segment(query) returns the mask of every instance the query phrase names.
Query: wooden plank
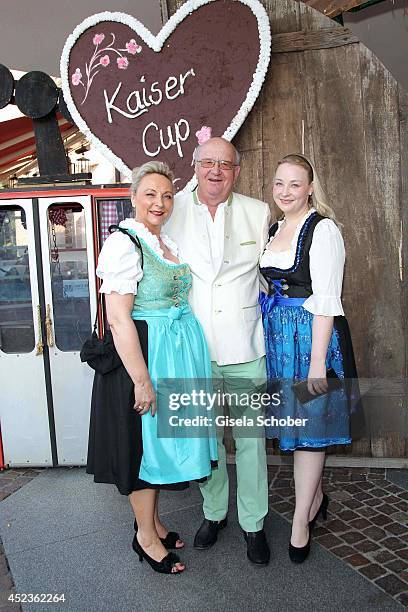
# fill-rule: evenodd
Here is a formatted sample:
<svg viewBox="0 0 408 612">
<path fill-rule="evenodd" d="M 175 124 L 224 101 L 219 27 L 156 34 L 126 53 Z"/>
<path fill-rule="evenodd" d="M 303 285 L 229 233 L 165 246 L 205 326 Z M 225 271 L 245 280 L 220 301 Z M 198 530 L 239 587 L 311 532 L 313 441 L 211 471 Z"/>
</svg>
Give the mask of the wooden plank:
<svg viewBox="0 0 408 612">
<path fill-rule="evenodd" d="M 291 32 L 295 32 L 301 29 L 300 26 L 299 14 L 300 10 L 298 3 L 291 0 L 261 0 L 270 18 L 270 25 L 273 39 L 275 35 Z"/>
<path fill-rule="evenodd" d="M 244 125 L 233 139 L 233 143 L 241 153 L 241 168 L 237 183 L 234 188 L 236 191 L 258 199 L 263 199 L 263 182 L 264 178 L 263 153 L 262 130 L 263 121 L 262 108 L 262 100 L 263 94 L 261 93 L 257 100 Z"/>
<path fill-rule="evenodd" d="M 261 137 L 262 145 L 262 156 L 263 178 L 258 181 L 263 183 L 261 199 L 269 203 L 274 215 L 276 214 L 271 191 L 271 185 L 273 169 L 285 146 L 284 142 L 289 133 L 283 134 L 287 130 L 293 134 L 298 130 L 299 122 L 285 125 L 281 120 L 281 116 L 284 105 L 289 96 L 289 92 L 295 83 L 294 79 L 298 78 L 297 60 L 295 56 L 290 57 L 285 56 L 273 55 L 261 94 L 262 133 Z M 272 35 L 272 46 L 276 36 L 278 42 L 281 36 L 292 32 L 296 32 L 300 30 L 299 11 L 299 5 L 292 0 L 261 0 L 269 16 Z M 293 142 L 293 137 L 288 140 Z M 244 125 L 241 132 L 245 129 Z"/>
<path fill-rule="evenodd" d="M 366 213 L 361 212 L 367 219 L 371 227 L 362 228 L 365 234 L 370 233 L 372 237 L 371 248 L 366 252 L 373 256 L 368 263 L 370 277 L 374 270 L 372 289 L 369 295 L 375 307 L 370 316 L 373 326 L 373 345 L 370 357 L 371 374 L 382 378 L 403 376 L 405 370 L 403 354 L 396 349 L 401 338 L 401 309 L 406 307 L 401 301 L 401 282 L 399 270 L 399 247 L 401 239 L 401 230 L 399 190 L 401 172 L 400 165 L 400 135 L 398 91 L 396 81 L 384 68 L 380 61 L 362 44 L 360 50 L 362 100 L 364 133 L 364 151 L 359 147 L 365 158 L 365 171 L 367 187 Z"/>
<path fill-rule="evenodd" d="M 370 228 L 365 228 L 364 233 L 370 232 L 374 241 L 366 252 L 370 255 L 368 263 L 368 273 L 371 279 L 371 287 L 368 296 L 370 309 L 366 311 L 369 323 L 369 366 L 371 375 L 391 379 L 405 375 L 405 356 L 402 350 L 403 328 L 402 312 L 406 309 L 400 272 L 400 246 L 402 237 L 399 188 L 401 178 L 399 105 L 398 90 L 395 80 L 376 57 L 362 44 L 360 48 L 365 158 L 365 173 L 367 185 L 367 208 L 370 212 Z M 385 408 L 383 401 L 374 407 L 372 416 L 377 434 L 372 441 L 373 456 L 397 457 L 404 455 L 407 433 L 404 429 L 406 418 L 402 400 L 390 398 Z"/>
<path fill-rule="evenodd" d="M 316 10 L 307 4 L 303 2 L 298 2 L 299 6 L 300 18 L 302 26 L 301 30 L 304 29 L 312 31 L 326 29 L 341 28 L 341 25 L 333 21 L 317 10 Z"/>
<path fill-rule="evenodd" d="M 408 267 L 408 234 L 407 230 L 408 226 L 408 125 L 408 93 L 400 87 L 398 87 L 399 107 L 400 141 L 400 162 L 401 166 L 400 179 L 400 200 L 401 222 L 402 227 L 400 248 L 399 263 L 400 276 L 403 292 L 402 303 L 408 305 L 408 279 L 407 275 Z M 405 352 L 405 361 L 406 363 L 405 376 L 408 380 L 408 309 L 403 307 L 402 311 L 404 320 Z"/>
<path fill-rule="evenodd" d="M 169 17 L 169 13 L 167 4 L 167 0 L 160 0 L 161 20 L 163 25 L 168 21 Z"/>
<path fill-rule="evenodd" d="M 274 35 L 272 39 L 272 53 L 285 53 L 297 51 L 314 50 L 338 47 L 359 42 L 359 39 L 347 28 L 324 29 L 320 31 L 309 31 L 305 30 L 294 32 L 290 32 Z"/>
<path fill-rule="evenodd" d="M 279 55 L 272 58 L 272 65 L 264 85 L 262 100 L 263 129 L 263 164 L 264 168 L 263 191 L 263 198 L 275 210 L 272 195 L 272 187 L 274 171 L 278 160 L 285 155 L 292 152 L 300 152 L 302 143 L 302 122 L 305 118 L 303 107 L 303 98 L 302 89 L 299 85 L 303 79 L 298 54 L 289 55 Z M 297 91 L 297 95 L 293 94 Z"/>
<path fill-rule="evenodd" d="M 185 2 L 185 0 L 163 0 L 163 4 L 165 1 L 167 5 L 167 11 L 168 17 L 172 16 Z"/>
<path fill-rule="evenodd" d="M 398 86 L 399 110 L 400 144 L 400 192 L 399 196 L 401 220 L 401 240 L 399 250 L 399 266 L 400 278 L 402 286 L 402 312 L 404 332 L 403 345 L 404 345 L 405 369 L 405 381 L 408 380 L 408 282 L 407 274 L 408 268 L 408 174 L 408 92 Z M 405 449 L 404 456 L 408 456 L 408 384 L 406 381 L 405 386 L 405 394 L 403 400 L 403 407 L 405 407 L 405 420 L 402 431 L 405 432 Z"/>
<path fill-rule="evenodd" d="M 366 3 L 367 0 L 302 0 L 302 3 L 307 4 L 311 8 L 322 13 L 327 17 L 333 18 L 351 9 L 359 6 Z"/>
</svg>

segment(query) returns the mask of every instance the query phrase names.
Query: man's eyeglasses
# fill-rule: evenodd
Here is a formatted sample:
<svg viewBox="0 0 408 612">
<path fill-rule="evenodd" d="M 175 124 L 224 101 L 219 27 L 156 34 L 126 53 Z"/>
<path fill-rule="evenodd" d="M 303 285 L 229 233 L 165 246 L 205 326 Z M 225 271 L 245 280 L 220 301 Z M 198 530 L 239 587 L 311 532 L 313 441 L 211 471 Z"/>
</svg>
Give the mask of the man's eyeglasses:
<svg viewBox="0 0 408 612">
<path fill-rule="evenodd" d="M 196 160 L 196 164 L 197 163 L 201 164 L 201 167 L 211 169 L 209 168 L 214 168 L 216 164 L 218 164 L 220 169 L 223 170 L 234 170 L 232 169 L 238 165 L 226 160 L 217 160 L 205 158 L 205 159 L 200 160 Z"/>
</svg>

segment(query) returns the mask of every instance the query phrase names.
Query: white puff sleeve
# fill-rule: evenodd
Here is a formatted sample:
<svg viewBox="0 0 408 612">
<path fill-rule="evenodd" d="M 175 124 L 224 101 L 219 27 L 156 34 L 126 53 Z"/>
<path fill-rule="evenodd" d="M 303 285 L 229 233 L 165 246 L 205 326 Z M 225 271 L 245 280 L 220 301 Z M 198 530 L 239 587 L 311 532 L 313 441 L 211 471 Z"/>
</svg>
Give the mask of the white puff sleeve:
<svg viewBox="0 0 408 612">
<path fill-rule="evenodd" d="M 143 273 L 140 253 L 128 236 L 118 231 L 108 237 L 104 243 L 99 257 L 96 275 L 103 280 L 103 282 L 99 292 L 107 294 L 114 292 L 121 294 L 132 294 L 136 295 L 138 282 L 142 279 Z"/>
<path fill-rule="evenodd" d="M 342 284 L 345 259 L 345 252 L 343 239 L 339 230 L 335 223 L 329 219 L 324 219 L 316 225 L 310 250 L 310 271 L 313 294 L 304 302 L 303 307 L 314 315 L 320 315 L 331 316 L 344 315 L 341 299 Z"/>
</svg>

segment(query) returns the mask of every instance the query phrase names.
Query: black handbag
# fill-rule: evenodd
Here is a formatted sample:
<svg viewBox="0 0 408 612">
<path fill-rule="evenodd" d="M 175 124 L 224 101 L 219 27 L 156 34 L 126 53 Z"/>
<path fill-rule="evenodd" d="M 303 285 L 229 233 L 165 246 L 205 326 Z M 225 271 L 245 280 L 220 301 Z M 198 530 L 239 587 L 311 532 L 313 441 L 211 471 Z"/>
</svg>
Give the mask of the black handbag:
<svg viewBox="0 0 408 612">
<path fill-rule="evenodd" d="M 97 331 L 97 324 L 98 314 L 97 312 L 94 324 L 92 334 L 84 343 L 80 352 L 80 358 L 82 362 L 86 362 L 89 366 L 97 372 L 103 375 L 108 373 L 116 369 L 123 364 L 115 347 L 111 330 L 105 331 L 103 337 L 99 338 Z M 145 321 L 134 321 L 138 331 L 143 354 L 147 364 L 147 325 Z M 141 244 L 138 238 L 133 236 L 123 228 L 117 225 L 113 225 L 109 227 L 109 234 L 113 231 L 119 231 L 127 235 L 130 239 L 140 251 L 141 257 L 141 264 L 142 270 L 144 263 L 143 252 Z M 99 297 L 100 304 L 102 304 L 102 293 Z"/>
</svg>

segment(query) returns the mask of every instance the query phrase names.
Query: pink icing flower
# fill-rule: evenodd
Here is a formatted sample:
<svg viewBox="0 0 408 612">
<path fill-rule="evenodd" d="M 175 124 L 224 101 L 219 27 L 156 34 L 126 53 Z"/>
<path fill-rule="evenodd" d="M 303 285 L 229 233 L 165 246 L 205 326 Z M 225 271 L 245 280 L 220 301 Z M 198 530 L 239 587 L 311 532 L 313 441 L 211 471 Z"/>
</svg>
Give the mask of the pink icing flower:
<svg viewBox="0 0 408 612">
<path fill-rule="evenodd" d="M 108 66 L 110 63 L 110 59 L 108 55 L 103 55 L 100 60 L 100 64 L 104 67 Z"/>
<path fill-rule="evenodd" d="M 197 138 L 199 146 L 200 145 L 201 145 L 211 138 L 212 134 L 212 128 L 207 126 L 202 126 L 202 128 L 198 131 L 195 134 Z"/>
<path fill-rule="evenodd" d="M 78 86 L 82 78 L 82 74 L 79 68 L 78 68 L 74 71 L 76 72 L 72 74 L 71 79 L 72 83 L 74 86 Z"/>
<path fill-rule="evenodd" d="M 142 47 L 136 43 L 135 39 L 131 39 L 130 41 L 126 43 L 126 48 L 128 53 L 134 55 L 137 53 L 140 53 L 142 49 Z"/>
<path fill-rule="evenodd" d="M 101 33 L 102 34 L 95 34 L 94 38 L 93 39 L 93 43 L 95 46 L 101 44 L 103 41 L 105 37 L 105 35 Z"/>
<path fill-rule="evenodd" d="M 117 65 L 119 69 L 127 69 L 129 62 L 127 58 L 125 57 L 121 57 L 117 58 Z"/>
</svg>

